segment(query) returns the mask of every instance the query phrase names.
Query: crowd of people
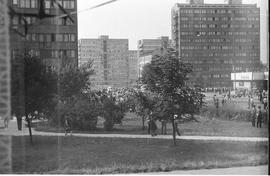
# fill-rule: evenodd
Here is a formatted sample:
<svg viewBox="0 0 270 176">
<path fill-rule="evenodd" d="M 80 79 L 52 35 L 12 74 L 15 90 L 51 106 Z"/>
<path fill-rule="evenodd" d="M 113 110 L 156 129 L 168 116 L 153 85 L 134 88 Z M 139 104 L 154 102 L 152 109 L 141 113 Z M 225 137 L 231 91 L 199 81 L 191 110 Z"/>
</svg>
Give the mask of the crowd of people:
<svg viewBox="0 0 270 176">
<path fill-rule="evenodd" d="M 261 109 L 261 105 L 260 107 L 259 105 L 257 110 L 256 105 L 253 105 L 252 107 L 251 116 L 252 121 L 252 125 L 253 127 L 257 126 L 255 127 L 260 128 L 262 127 L 262 122 L 263 118 Z"/>
<path fill-rule="evenodd" d="M 268 91 L 264 90 L 252 91 L 254 92 L 245 90 L 243 96 L 248 98 L 248 109 L 250 109 L 251 118 L 252 126 L 254 127 L 261 128 L 263 120 L 263 112 L 267 112 L 269 111 L 268 102 Z M 222 96 L 222 100 L 221 101 L 223 107 L 227 102 L 231 100 L 230 90 L 224 93 Z M 217 115 L 219 115 L 218 113 L 219 111 L 218 110 L 220 105 L 218 96 L 215 94 L 214 93 L 213 100 L 214 106 L 216 107 L 217 111 Z M 254 97 L 258 96 L 259 103 L 255 103 L 255 101 Z"/>
</svg>

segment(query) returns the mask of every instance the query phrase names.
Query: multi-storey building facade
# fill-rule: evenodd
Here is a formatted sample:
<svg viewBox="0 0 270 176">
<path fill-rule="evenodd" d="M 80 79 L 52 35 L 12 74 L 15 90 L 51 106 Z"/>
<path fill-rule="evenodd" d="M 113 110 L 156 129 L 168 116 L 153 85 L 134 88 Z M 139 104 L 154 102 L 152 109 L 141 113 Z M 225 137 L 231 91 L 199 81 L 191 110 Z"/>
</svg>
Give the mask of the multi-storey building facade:
<svg viewBox="0 0 270 176">
<path fill-rule="evenodd" d="M 190 76 L 190 84 L 199 84 L 205 87 L 228 87 L 228 88 L 232 87 L 232 83 L 230 79 L 231 72 L 252 71 L 256 71 L 260 64 L 260 10 L 256 5 L 242 4 L 240 0 L 229 0 L 228 4 L 204 4 L 203 0 L 191 0 L 190 3 L 184 4 L 176 4 L 172 9 L 172 44 L 179 52 L 179 54 L 184 61 L 193 65 L 193 72 Z"/>
<path fill-rule="evenodd" d="M 128 61 L 129 69 L 128 74 L 129 72 L 129 81 L 130 85 L 135 85 L 138 78 L 138 59 L 137 50 L 129 50 L 129 56 Z"/>
<path fill-rule="evenodd" d="M 141 75 L 144 65 L 151 62 L 152 58 L 153 55 L 161 52 L 160 50 L 168 48 L 171 46 L 171 40 L 169 40 L 169 37 L 165 36 L 163 36 L 156 39 L 143 39 L 138 41 L 138 63 L 138 77 L 141 77 Z"/>
<path fill-rule="evenodd" d="M 43 62 L 49 66 L 55 69 L 61 67 L 65 64 L 71 64 L 74 66 L 78 66 L 78 53 L 77 40 L 78 42 L 77 13 L 69 16 L 73 19 L 67 18 L 58 18 L 53 17 L 39 18 L 34 15 L 39 15 L 40 11 L 40 5 L 43 1 L 39 0 L 9 0 L 9 6 L 13 9 L 15 13 L 11 15 L 11 27 L 13 30 L 11 30 L 11 54 L 12 58 L 13 58 L 28 54 L 28 55 L 35 56 L 42 59 Z M 65 13 L 51 0 L 44 0 L 44 8 L 45 15 L 62 15 Z M 77 11 L 77 0 L 56 0 L 63 8 L 68 13 L 72 12 Z M 20 35 L 13 31 L 15 30 L 24 32 L 24 24 L 22 17 L 27 21 L 27 30 L 25 36 Z M 30 15 L 16 15 L 16 13 L 23 13 Z"/>
<path fill-rule="evenodd" d="M 111 39 L 107 36 L 101 36 L 97 39 L 81 39 L 79 42 L 79 48 L 80 56 L 79 61 L 80 65 L 90 61 L 94 62 L 93 63 L 93 67 L 95 74 L 91 78 L 91 83 L 94 89 L 101 89 L 110 87 L 115 88 L 125 87 L 129 85 L 129 56 L 128 43 L 128 39 Z"/>
<path fill-rule="evenodd" d="M 163 48 L 168 48 L 170 46 L 170 42 L 169 37 L 165 36 L 162 36 L 156 39 L 143 39 L 138 41 L 138 49 L 139 55 L 143 55 L 148 54 L 154 51 L 155 50 Z"/>
</svg>

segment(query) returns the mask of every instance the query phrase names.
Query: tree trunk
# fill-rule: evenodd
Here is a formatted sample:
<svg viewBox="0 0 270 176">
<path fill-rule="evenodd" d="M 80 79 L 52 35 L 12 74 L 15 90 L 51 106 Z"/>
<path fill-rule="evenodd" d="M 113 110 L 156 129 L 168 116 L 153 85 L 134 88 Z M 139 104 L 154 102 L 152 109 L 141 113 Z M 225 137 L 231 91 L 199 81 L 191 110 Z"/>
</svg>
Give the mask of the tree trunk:
<svg viewBox="0 0 270 176">
<path fill-rule="evenodd" d="M 176 136 L 175 123 L 174 118 L 172 118 L 172 122 L 173 132 L 173 142 L 175 146 L 176 144 Z"/>
</svg>

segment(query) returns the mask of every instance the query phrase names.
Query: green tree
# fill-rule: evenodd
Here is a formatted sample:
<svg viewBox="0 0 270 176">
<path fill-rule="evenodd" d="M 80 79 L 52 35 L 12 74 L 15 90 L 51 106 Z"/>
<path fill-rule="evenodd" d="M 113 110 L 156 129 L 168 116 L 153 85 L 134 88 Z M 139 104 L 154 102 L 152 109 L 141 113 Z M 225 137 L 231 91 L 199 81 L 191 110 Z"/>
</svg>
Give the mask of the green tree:
<svg viewBox="0 0 270 176">
<path fill-rule="evenodd" d="M 154 104 L 155 104 L 154 100 L 154 96 L 151 92 L 138 90 L 134 93 L 134 101 L 135 110 L 136 114 L 142 118 L 142 130 L 146 129 L 145 128 L 145 121 L 150 112 L 150 110 L 154 108 Z"/>
<path fill-rule="evenodd" d="M 187 86 L 186 82 L 188 79 L 187 75 L 192 72 L 192 66 L 183 62 L 181 58 L 178 57 L 178 53 L 173 49 L 168 49 L 162 54 L 153 56 L 151 63 L 147 64 L 143 69 L 141 82 L 144 84 L 146 90 L 150 91 L 157 94 L 155 108 L 153 108 L 154 114 L 163 114 L 157 116 L 160 118 L 164 118 L 172 122 L 173 132 L 173 136 L 174 144 L 176 144 L 176 135 L 175 122 L 174 115 L 177 114 L 179 119 L 184 114 L 190 114 L 194 113 L 199 110 L 202 104 L 203 96 L 199 89 L 191 88 Z"/>
<path fill-rule="evenodd" d="M 106 131 L 110 131 L 112 130 L 115 123 L 121 121 L 123 116 L 122 115 L 121 108 L 119 104 L 116 104 L 115 100 L 109 95 L 108 97 L 106 96 L 103 102 L 103 108 L 104 114 L 103 114 L 105 119 L 104 126 L 104 127 Z"/>
<path fill-rule="evenodd" d="M 42 62 L 40 58 L 33 57 L 26 55 L 26 56 L 12 60 L 12 79 L 11 83 L 12 101 L 12 113 L 16 115 L 19 120 L 24 116 L 25 116 L 28 125 L 31 143 L 32 142 L 32 138 L 31 123 L 34 118 L 40 117 L 37 112 L 49 112 L 51 107 L 53 107 L 53 102 L 52 100 L 54 96 L 55 90 L 56 74 L 51 70 L 46 67 Z"/>
<path fill-rule="evenodd" d="M 75 128 L 80 128 L 81 130 L 86 129 L 93 129 L 96 127 L 86 127 L 82 125 L 92 120 L 95 125 L 95 120 L 100 112 L 100 104 L 96 100 L 91 98 L 91 93 L 92 95 L 91 88 L 90 77 L 94 72 L 92 68 L 92 62 L 88 62 L 88 63 L 78 68 L 71 65 L 67 65 L 60 69 L 57 77 L 55 97 L 54 101 L 55 101 L 56 105 L 53 111 L 54 115 L 50 119 L 50 123 L 53 125 L 62 126 L 64 121 L 65 116 L 67 115 L 72 118 L 72 123 Z"/>
<path fill-rule="evenodd" d="M 97 117 L 100 115 L 101 111 L 101 104 L 99 104 L 92 100 L 92 98 L 88 95 L 90 94 L 82 94 L 79 96 L 73 96 L 68 102 L 64 102 L 60 101 L 58 104 L 58 118 L 54 118 L 53 120 L 56 120 L 56 123 L 60 122 L 59 126 L 63 126 L 64 124 L 65 117 L 69 117 L 71 121 L 72 127 L 73 129 L 84 130 L 94 130 L 96 129 L 97 121 Z"/>
<path fill-rule="evenodd" d="M 60 69 L 60 71 L 58 75 L 58 84 L 57 82 L 58 89 L 57 93 L 61 101 L 62 100 L 66 100 L 74 96 L 77 96 L 83 93 L 91 92 L 90 88 L 91 84 L 90 79 L 89 79 L 92 74 L 93 76 L 94 71 L 92 68 L 92 63 L 91 61 L 78 68 L 71 65 L 68 65 Z"/>
</svg>

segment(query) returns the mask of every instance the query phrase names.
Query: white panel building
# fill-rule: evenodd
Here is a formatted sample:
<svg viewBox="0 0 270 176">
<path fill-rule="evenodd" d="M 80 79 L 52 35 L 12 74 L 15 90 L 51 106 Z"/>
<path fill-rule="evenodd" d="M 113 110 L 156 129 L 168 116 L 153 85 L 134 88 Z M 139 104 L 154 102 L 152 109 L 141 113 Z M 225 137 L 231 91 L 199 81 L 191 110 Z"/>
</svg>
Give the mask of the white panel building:
<svg viewBox="0 0 270 176">
<path fill-rule="evenodd" d="M 130 82 L 129 73 L 129 56 L 128 43 L 128 39 L 109 39 L 109 36 L 101 36 L 97 39 L 83 39 L 79 40 L 79 51 L 80 55 L 79 60 L 79 66 L 90 61 L 93 61 L 93 67 L 95 71 L 95 75 L 92 76 L 91 81 L 93 88 L 97 89 L 101 89 L 110 87 L 115 88 L 125 87 L 129 86 Z"/>
</svg>

